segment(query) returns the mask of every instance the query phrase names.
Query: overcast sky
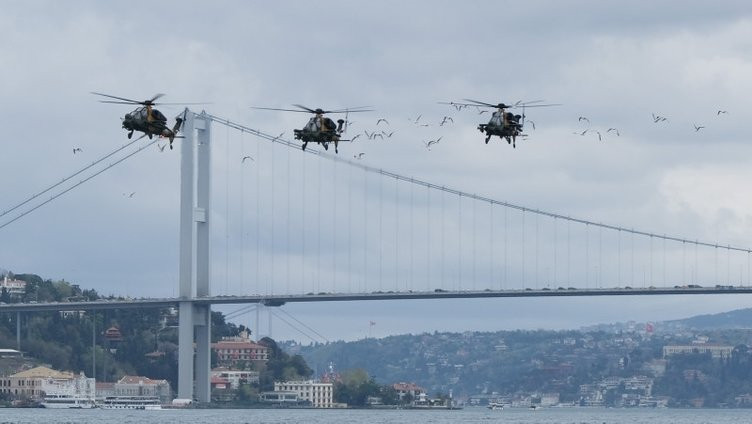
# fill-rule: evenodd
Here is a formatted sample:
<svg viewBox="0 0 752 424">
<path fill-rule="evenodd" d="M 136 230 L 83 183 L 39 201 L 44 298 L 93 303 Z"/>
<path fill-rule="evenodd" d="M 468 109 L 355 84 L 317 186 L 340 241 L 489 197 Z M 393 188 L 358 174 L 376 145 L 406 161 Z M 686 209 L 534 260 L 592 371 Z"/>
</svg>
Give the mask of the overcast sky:
<svg viewBox="0 0 752 424">
<path fill-rule="evenodd" d="M 252 110 L 250 106 L 290 108 L 292 104 L 329 108 L 371 105 L 376 111 L 350 116 L 349 138 L 361 134 L 356 142 L 341 145 L 339 157 L 456 189 L 536 209 L 662 234 L 744 247 L 751 247 L 749 106 L 752 89 L 752 8 L 748 1 L 603 2 L 599 1 L 351 2 L 93 2 L 5 2 L 0 20 L 2 145 L 0 191 L 4 211 L 128 142 L 119 120 L 132 107 L 98 103 L 91 90 L 141 100 L 163 92 L 167 102 L 208 102 L 195 108 L 288 139 L 309 117 L 304 114 Z M 682 283 L 750 283 L 749 255 L 635 238 L 442 194 L 270 143 L 213 124 L 212 293 L 221 294 L 456 288 L 661 286 Z M 0 230 L 0 268 L 73 282 L 109 295 L 172 296 L 177 288 L 179 151 L 152 147 Z M 569 328 L 601 322 L 670 319 L 749 306 L 748 296 L 435 301 L 343 304 L 288 305 L 284 309 L 330 339 L 363 337 L 370 330 L 376 335 L 423 331 L 526 328 Z M 495 103 L 542 99 L 562 106 L 526 110 L 526 137 L 515 149 L 496 138 L 486 146 L 476 126 L 489 116 L 436 103 L 465 98 Z M 274 321 L 274 337 L 307 339 L 281 322 Z M 386 140 L 364 140 L 374 130 L 395 133 Z M 159 108 L 172 121 L 180 106 Z M 253 326 L 253 312 L 238 320 Z M 0 216 L 0 226 L 17 215 Z M 424 143 L 441 137 L 428 151 Z M 440 127 L 444 115 L 454 120 Z M 654 114 L 668 118 L 656 124 Z"/>
</svg>

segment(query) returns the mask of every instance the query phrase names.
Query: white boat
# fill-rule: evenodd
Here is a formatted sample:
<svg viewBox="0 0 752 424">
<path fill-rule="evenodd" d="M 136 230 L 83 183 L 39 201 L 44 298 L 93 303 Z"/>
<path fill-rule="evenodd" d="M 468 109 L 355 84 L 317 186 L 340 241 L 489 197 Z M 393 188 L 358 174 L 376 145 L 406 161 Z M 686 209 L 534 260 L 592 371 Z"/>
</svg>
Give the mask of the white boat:
<svg viewBox="0 0 752 424">
<path fill-rule="evenodd" d="M 96 404 L 92 398 L 76 395 L 62 394 L 58 395 L 50 394 L 44 397 L 41 403 L 44 408 L 57 409 L 88 409 L 95 408 Z"/>
<path fill-rule="evenodd" d="M 504 408 L 503 404 L 498 402 L 490 402 L 487 407 L 488 409 L 495 410 L 503 410 Z"/>
<path fill-rule="evenodd" d="M 104 398 L 99 402 L 99 406 L 103 409 L 120 409 L 143 410 L 162 410 L 160 399 L 158 397 L 146 396 L 110 396 Z"/>
</svg>

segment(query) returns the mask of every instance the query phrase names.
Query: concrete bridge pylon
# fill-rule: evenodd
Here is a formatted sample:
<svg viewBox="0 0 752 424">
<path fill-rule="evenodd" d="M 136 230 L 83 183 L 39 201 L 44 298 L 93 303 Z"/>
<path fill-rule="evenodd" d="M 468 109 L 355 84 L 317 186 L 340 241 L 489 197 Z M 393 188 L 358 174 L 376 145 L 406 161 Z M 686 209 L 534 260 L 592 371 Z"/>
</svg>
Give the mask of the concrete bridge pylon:
<svg viewBox="0 0 752 424">
<path fill-rule="evenodd" d="M 209 283 L 210 167 L 211 119 L 204 113 L 196 114 L 186 109 L 181 148 L 179 274 L 179 297 L 187 301 L 179 301 L 178 393 L 180 399 L 194 399 L 200 402 L 210 402 L 210 376 L 211 306 L 207 304 L 197 304 L 188 300 L 210 296 Z"/>
</svg>

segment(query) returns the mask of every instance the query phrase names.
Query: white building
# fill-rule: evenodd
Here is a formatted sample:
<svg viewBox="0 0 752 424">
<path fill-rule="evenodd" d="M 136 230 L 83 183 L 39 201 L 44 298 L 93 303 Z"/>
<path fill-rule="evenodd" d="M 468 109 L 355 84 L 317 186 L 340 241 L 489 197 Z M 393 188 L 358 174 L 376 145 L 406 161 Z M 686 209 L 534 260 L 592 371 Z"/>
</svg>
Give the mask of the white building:
<svg viewBox="0 0 752 424">
<path fill-rule="evenodd" d="M 125 376 L 113 385 L 113 396 L 159 397 L 162 403 L 166 404 L 172 402 L 172 395 L 170 386 L 167 380 L 154 380 L 141 376 Z M 103 396 L 100 392 L 99 397 Z"/>
<path fill-rule="evenodd" d="M 667 345 L 663 347 L 663 357 L 665 358 L 672 355 L 679 354 L 683 354 L 698 353 L 702 354 L 706 353 L 710 353 L 712 358 L 717 359 L 729 358 L 733 350 L 733 346 L 702 344 L 697 345 Z"/>
<path fill-rule="evenodd" d="M 25 294 L 26 282 L 21 280 L 9 279 L 7 275 L 0 280 L 0 293 L 4 289 L 11 295 L 15 295 L 22 296 Z"/>
<path fill-rule="evenodd" d="M 68 379 L 50 377 L 42 380 L 41 385 L 41 390 L 47 395 L 52 395 L 78 397 L 84 397 L 93 400 L 96 394 L 95 379 L 86 377 L 82 372 L 79 376 Z"/>
<path fill-rule="evenodd" d="M 0 393 L 9 394 L 15 397 L 27 397 L 37 399 L 41 399 L 47 391 L 51 390 L 56 391 L 58 390 L 74 394 L 76 390 L 81 390 L 87 393 L 94 385 L 93 379 L 86 378 L 83 374 L 77 376 L 70 372 L 63 372 L 40 366 L 11 375 L 11 376 L 0 378 Z"/>
<path fill-rule="evenodd" d="M 259 372 L 255 371 L 222 370 L 212 370 L 211 375 L 212 378 L 217 378 L 226 380 L 230 384 L 230 388 L 234 390 L 238 389 L 241 384 L 253 384 L 259 382 Z"/>
<path fill-rule="evenodd" d="M 300 381 L 278 382 L 274 382 L 274 392 L 288 392 L 297 393 L 299 401 L 306 401 L 311 403 L 313 407 L 320 408 L 333 408 L 333 383 L 326 383 L 316 382 L 311 379 L 306 381 Z"/>
<path fill-rule="evenodd" d="M 650 397 L 652 394 L 653 379 L 645 376 L 632 376 L 634 377 L 624 378 L 624 384 L 625 390 L 634 392 L 638 392 L 645 396 Z"/>
<path fill-rule="evenodd" d="M 540 397 L 540 405 L 546 407 L 558 405 L 560 401 L 560 393 L 543 393 Z"/>
<path fill-rule="evenodd" d="M 295 405 L 299 401 L 297 392 L 277 391 L 273 391 L 271 392 L 263 392 L 259 394 L 259 397 L 262 402 L 274 403 L 283 405 L 284 404 L 290 404 Z"/>
</svg>

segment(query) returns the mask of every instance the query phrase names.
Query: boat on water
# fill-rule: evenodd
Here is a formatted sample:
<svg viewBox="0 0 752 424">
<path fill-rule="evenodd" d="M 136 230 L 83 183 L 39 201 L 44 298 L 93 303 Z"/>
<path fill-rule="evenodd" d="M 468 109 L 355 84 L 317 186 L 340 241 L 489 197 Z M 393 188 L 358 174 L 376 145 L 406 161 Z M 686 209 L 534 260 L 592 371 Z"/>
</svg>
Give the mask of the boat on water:
<svg viewBox="0 0 752 424">
<path fill-rule="evenodd" d="M 93 398 L 78 395 L 62 394 L 49 394 L 44 397 L 41 404 L 44 408 L 55 409 L 87 409 L 96 408 L 97 406 Z"/>
<path fill-rule="evenodd" d="M 488 409 L 495 410 L 502 410 L 504 409 L 504 405 L 502 403 L 496 402 L 490 402 L 487 407 Z"/>
<path fill-rule="evenodd" d="M 100 408 L 105 409 L 119 409 L 142 410 L 161 410 L 162 408 L 161 403 L 159 398 L 154 396 L 109 396 L 104 398 L 98 403 Z"/>
</svg>

